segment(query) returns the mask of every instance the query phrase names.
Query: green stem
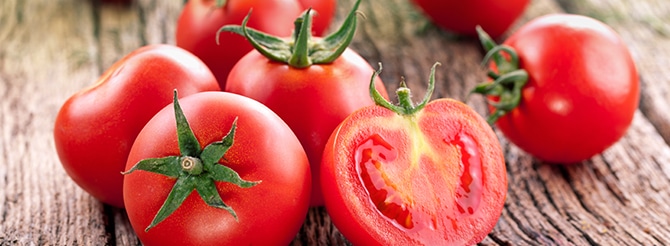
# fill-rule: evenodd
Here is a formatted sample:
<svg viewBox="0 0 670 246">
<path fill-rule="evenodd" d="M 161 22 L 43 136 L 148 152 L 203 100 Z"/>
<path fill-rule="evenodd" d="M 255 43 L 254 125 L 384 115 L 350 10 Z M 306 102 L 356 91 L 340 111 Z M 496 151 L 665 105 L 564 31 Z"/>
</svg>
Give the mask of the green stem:
<svg viewBox="0 0 670 246">
<path fill-rule="evenodd" d="M 293 67 L 298 68 L 303 68 L 308 67 L 312 65 L 311 59 L 309 55 L 309 41 L 311 38 L 312 14 L 311 8 L 299 18 L 294 22 L 295 28 L 294 34 L 295 38 L 295 44 L 294 44 L 291 56 L 289 57 L 288 64 Z"/>
<path fill-rule="evenodd" d="M 187 156 L 182 158 L 181 162 L 181 166 L 184 171 L 192 175 L 198 175 L 202 173 L 203 171 L 203 165 L 202 161 L 198 158 L 190 157 L 191 156 Z"/>
<path fill-rule="evenodd" d="M 487 73 L 492 82 L 479 83 L 470 93 L 475 93 L 490 97 L 497 97 L 497 101 L 493 100 L 488 100 L 488 102 L 494 109 L 487 119 L 488 123 L 492 125 L 498 120 L 509 112 L 515 109 L 522 102 L 522 91 L 529 79 L 529 74 L 524 70 L 519 68 L 520 64 L 519 57 L 515 50 L 511 47 L 506 45 L 498 45 L 479 27 L 477 27 L 478 34 L 482 45 L 487 52 L 483 59 L 482 66 L 489 68 Z M 495 66 L 495 71 L 489 67 L 490 62 L 494 62 Z"/>
<path fill-rule="evenodd" d="M 415 105 L 411 98 L 411 91 L 407 86 L 403 77 L 401 80 L 400 85 L 396 92 L 398 99 L 398 105 L 394 105 L 383 97 L 376 88 L 374 82 L 376 77 L 381 73 L 382 67 L 381 63 L 379 63 L 379 69 L 373 72 L 369 87 L 371 97 L 377 105 L 384 107 L 395 112 L 400 115 L 412 115 L 424 108 L 429 102 L 435 87 L 435 73 L 436 67 L 441 64 L 437 62 L 431 67 L 428 89 L 423 99 L 419 104 Z"/>
</svg>

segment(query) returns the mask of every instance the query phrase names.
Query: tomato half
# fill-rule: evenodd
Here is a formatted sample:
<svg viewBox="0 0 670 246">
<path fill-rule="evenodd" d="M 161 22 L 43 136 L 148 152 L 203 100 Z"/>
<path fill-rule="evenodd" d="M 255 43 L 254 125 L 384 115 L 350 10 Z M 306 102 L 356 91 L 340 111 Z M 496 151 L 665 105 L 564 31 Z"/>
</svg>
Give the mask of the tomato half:
<svg viewBox="0 0 670 246">
<path fill-rule="evenodd" d="M 200 144 L 198 148 L 185 148 L 183 138 L 177 136 L 174 104 L 167 107 L 156 114 L 141 131 L 132 147 L 125 170 L 132 170 L 141 161 L 150 158 L 189 157 L 204 162 L 205 169 L 198 173 L 177 170 L 178 178 L 139 169 L 125 175 L 123 187 L 126 208 L 131 224 L 144 245 L 288 245 L 298 232 L 306 216 L 309 203 L 311 184 L 309 164 L 302 146 L 288 126 L 273 112 L 263 105 L 251 99 L 226 92 L 204 92 L 182 98 L 178 101 L 193 134 L 193 140 Z M 211 191 L 200 187 L 201 181 L 196 182 L 196 188 L 190 188 L 183 201 L 175 210 L 156 225 L 152 220 L 156 217 L 164 202 L 176 193 L 171 190 L 178 184 L 185 184 L 192 178 L 208 180 L 215 173 L 207 168 L 207 159 L 212 159 L 211 168 L 229 169 L 236 174 L 223 175 L 225 179 L 236 175 L 243 180 L 253 182 L 253 186 L 243 188 L 231 182 L 209 181 Z M 229 143 L 222 146 L 228 150 L 215 157 L 204 154 L 218 142 Z M 219 207 L 209 206 L 209 202 L 216 204 L 217 194 L 220 198 Z M 164 173 L 169 173 L 162 167 L 157 169 Z M 184 153 L 189 149 L 193 154 Z"/>
<path fill-rule="evenodd" d="M 321 183 L 327 210 L 339 231 L 355 245 L 472 245 L 482 240 L 494 227 L 502 211 L 507 190 L 506 170 L 502 149 L 495 134 L 485 120 L 467 105 L 452 99 L 437 99 L 427 104 L 429 96 L 418 106 L 414 107 L 409 98 L 409 91 L 404 96 L 398 94 L 403 111 L 382 105 L 365 107 L 355 112 L 341 123 L 331 135 L 324 151 L 321 170 Z"/>
<path fill-rule="evenodd" d="M 118 207 L 123 207 L 122 184 L 123 177 L 120 173 L 124 167 L 131 147 L 138 133 L 153 115 L 171 102 L 171 92 L 177 88 L 183 96 L 205 91 L 220 91 L 217 81 L 203 62 L 185 50 L 172 45 L 149 45 L 136 50 L 115 63 L 98 79 L 97 83 L 72 95 L 62 106 L 55 121 L 54 134 L 55 146 L 62 165 L 69 176 L 82 188 L 100 201 Z"/>
<path fill-rule="evenodd" d="M 530 0 L 469 0 L 465 1 L 461 0 L 412 0 L 434 23 L 443 28 L 460 34 L 476 36 L 476 25 L 480 26 L 495 38 L 499 37 L 506 32 L 511 25 L 521 16 Z"/>
<path fill-rule="evenodd" d="M 500 76 L 525 71 L 527 83 L 516 92 L 520 98 L 517 106 L 507 112 L 496 121 L 496 125 L 510 141 L 537 158 L 554 163 L 576 163 L 600 153 L 620 139 L 630 125 L 639 102 L 639 82 L 635 63 L 626 45 L 613 29 L 601 22 L 586 16 L 563 14 L 550 14 L 532 20 L 510 36 L 501 47 L 509 47 L 515 54 L 516 65 L 490 63 Z M 497 94 L 488 98 L 495 104 L 503 100 Z M 510 57 L 508 51 L 501 51 L 506 57 Z"/>
</svg>

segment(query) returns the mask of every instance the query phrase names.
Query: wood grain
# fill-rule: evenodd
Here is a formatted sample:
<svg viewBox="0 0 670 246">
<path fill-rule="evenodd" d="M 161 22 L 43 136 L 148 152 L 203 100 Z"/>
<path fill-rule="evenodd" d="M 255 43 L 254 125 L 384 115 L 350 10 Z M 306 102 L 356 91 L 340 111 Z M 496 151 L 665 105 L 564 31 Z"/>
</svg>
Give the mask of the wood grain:
<svg viewBox="0 0 670 246">
<path fill-rule="evenodd" d="M 130 226 L 124 210 L 105 206 L 92 198 L 71 181 L 61 166 L 52 141 L 53 122 L 60 106 L 73 93 L 92 84 L 102 72 L 114 62 L 136 48 L 153 43 L 174 44 L 174 32 L 182 0 L 137 0 L 128 6 L 103 4 L 99 1 L 73 0 L 2 0 L 0 7 L 0 245 L 141 245 Z M 630 47 L 639 70 L 642 89 L 640 107 L 628 132 L 621 140 L 602 154 L 580 164 L 569 166 L 550 165 L 532 158 L 497 133 L 505 151 L 508 172 L 509 188 L 504 210 L 495 228 L 481 244 L 488 245 L 670 245 L 670 113 L 670 25 L 670 4 L 660 0 L 627 1 L 623 0 L 534 0 L 514 28 L 542 14 L 561 12 L 582 14 L 597 18 L 612 26 Z M 382 78 L 388 89 L 396 88 L 402 76 L 417 96 L 425 91 L 429 68 L 436 62 L 442 63 L 437 72 L 438 83 L 434 97 L 450 97 L 464 101 L 482 115 L 488 113 L 481 97 L 468 95 L 468 91 L 477 83 L 485 79 L 484 71 L 479 64 L 483 54 L 476 39 L 459 37 L 434 27 L 408 0 L 364 0 L 359 10 L 363 14 L 352 47 L 376 68 L 383 62 Z M 332 224 L 325 208 L 313 208 L 292 245 L 347 245 L 347 241 Z M 340 23 L 354 0 L 339 0 L 336 25 Z"/>
</svg>

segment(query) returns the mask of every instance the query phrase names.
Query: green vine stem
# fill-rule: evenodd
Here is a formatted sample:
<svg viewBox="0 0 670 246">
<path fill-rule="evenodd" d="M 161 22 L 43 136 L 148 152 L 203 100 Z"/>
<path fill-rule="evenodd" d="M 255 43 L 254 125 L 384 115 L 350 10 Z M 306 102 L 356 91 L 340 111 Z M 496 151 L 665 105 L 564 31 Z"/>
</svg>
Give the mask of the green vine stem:
<svg viewBox="0 0 670 246">
<path fill-rule="evenodd" d="M 499 45 L 478 25 L 477 30 L 482 46 L 487 52 L 483 59 L 482 66 L 489 68 L 487 74 L 491 81 L 481 83 L 474 88 L 471 93 L 481 94 L 489 98 L 488 102 L 494 110 L 490 114 L 487 118 L 487 122 L 492 125 L 499 119 L 514 109 L 520 104 L 522 97 L 522 89 L 527 84 L 529 76 L 525 70 L 519 68 L 519 58 L 516 52 L 513 48 L 506 45 Z M 489 65 L 492 61 L 495 66 L 493 70 Z"/>
<path fill-rule="evenodd" d="M 432 66 L 429 78 L 429 83 L 426 94 L 425 94 L 423 99 L 420 103 L 415 105 L 411 98 L 411 91 L 407 86 L 403 77 L 401 80 L 400 85 L 396 92 L 398 99 L 398 105 L 393 104 L 382 96 L 377 90 L 375 86 L 374 80 L 381 72 L 383 64 L 379 63 L 379 69 L 373 73 L 369 87 L 370 95 L 377 105 L 378 105 L 393 111 L 400 115 L 412 115 L 424 108 L 429 102 L 435 87 L 435 73 L 436 67 L 441 64 L 437 62 Z"/>
</svg>

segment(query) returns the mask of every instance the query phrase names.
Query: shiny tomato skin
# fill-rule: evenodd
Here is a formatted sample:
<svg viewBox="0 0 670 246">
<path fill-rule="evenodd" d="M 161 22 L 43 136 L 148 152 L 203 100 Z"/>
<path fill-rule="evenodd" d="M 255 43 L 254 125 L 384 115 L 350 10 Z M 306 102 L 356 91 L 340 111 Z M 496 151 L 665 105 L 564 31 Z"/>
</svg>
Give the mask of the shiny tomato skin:
<svg viewBox="0 0 670 246">
<path fill-rule="evenodd" d="M 326 208 L 334 224 L 343 235 L 355 245 L 472 245 L 481 241 L 494 227 L 502 211 L 507 191 L 506 169 L 502 150 L 496 136 L 489 125 L 475 112 L 466 105 L 451 99 L 439 99 L 431 102 L 421 111 L 412 116 L 403 116 L 380 106 L 366 107 L 354 113 L 339 125 L 330 138 L 324 151 L 321 170 L 321 182 Z M 393 204 L 380 208 L 376 204 L 385 200 Z M 360 161 L 367 157 L 372 162 Z"/>
<path fill-rule="evenodd" d="M 176 180 L 154 173 L 138 171 L 124 176 L 124 194 L 128 216 L 133 227 L 144 245 L 288 245 L 298 232 L 307 214 L 311 184 L 309 165 L 307 158 L 299 142 L 288 126 L 274 113 L 266 107 L 248 98 L 225 92 L 203 92 L 181 99 L 180 104 L 194 134 L 203 147 L 214 141 L 220 141 L 230 128 L 234 119 L 238 117 L 234 142 L 220 163 L 236 171 L 245 181 L 262 181 L 256 186 L 245 188 L 222 182 L 216 184 L 223 201 L 233 209 L 238 217 L 238 221 L 226 210 L 210 207 L 201 199 L 197 192 L 193 192 L 173 214 L 147 232 L 143 231 L 150 223 L 171 190 Z M 133 146 L 126 165 L 127 170 L 141 159 L 179 155 L 174 112 L 171 104 L 158 113 L 146 124 Z"/>
<path fill-rule="evenodd" d="M 497 121 L 497 126 L 510 141 L 537 158 L 550 162 L 567 164 L 580 162 L 602 152 L 621 138 L 631 123 L 639 101 L 639 81 L 634 61 L 626 45 L 612 29 L 601 22 L 584 16 L 561 14 L 552 14 L 535 19 L 522 27 L 506 40 L 505 44 L 515 49 L 519 56 L 521 68 L 525 69 L 531 77 L 522 91 L 522 100 L 519 106 Z"/>
<path fill-rule="evenodd" d="M 80 187 L 102 202 L 118 207 L 123 207 L 122 186 L 122 173 L 128 154 L 136 136 L 153 115 L 172 101 L 172 91 L 177 88 L 183 96 L 204 91 L 216 91 L 220 89 L 216 80 L 207 67 L 196 57 L 184 50 L 175 46 L 159 44 L 142 47 L 129 54 L 114 64 L 98 79 L 97 83 L 72 95 L 62 106 L 55 121 L 54 134 L 55 146 L 61 162 L 66 172 Z"/>
<path fill-rule="evenodd" d="M 476 26 L 479 25 L 491 36 L 495 38 L 502 36 L 510 27 L 522 14 L 530 1 L 528 0 L 470 0 L 466 1 L 458 0 L 413 0 L 414 3 L 437 25 L 447 30 L 460 34 L 472 36 L 476 36 Z"/>
<path fill-rule="evenodd" d="M 337 1 L 335 0 L 299 0 L 304 9 L 312 8 L 316 13 L 313 18 L 312 29 L 313 35 L 320 36 L 324 35 L 328 29 L 334 17 L 336 9 Z"/>
<path fill-rule="evenodd" d="M 348 47 L 345 52 L 337 59 L 333 63 L 313 65 L 303 69 L 294 68 L 286 64 L 270 61 L 255 50 L 243 57 L 233 69 L 230 74 L 225 90 L 252 98 L 266 105 L 280 116 L 291 128 L 301 141 L 311 163 L 313 183 L 312 196 L 312 206 L 324 205 L 319 186 L 319 167 L 322 153 L 329 136 L 338 124 L 351 113 L 364 106 L 375 105 L 369 95 L 369 82 L 374 70 L 362 57 Z M 387 93 L 381 80 L 376 77 L 375 84 L 380 93 L 387 97 Z"/>
<path fill-rule="evenodd" d="M 205 62 L 215 75 L 220 84 L 220 88 L 225 88 L 225 82 L 230 70 L 239 59 L 253 49 L 243 36 L 228 32 L 221 32 L 219 39 L 219 44 L 216 43 L 216 33 L 223 25 L 241 25 L 244 18 L 253 7 L 253 11 L 247 26 L 267 33 L 282 37 L 291 35 L 295 19 L 304 11 L 296 0 L 228 0 L 222 8 L 216 8 L 216 0 L 189 0 L 184 6 L 178 20 L 176 30 L 176 45 L 193 53 Z"/>
</svg>

